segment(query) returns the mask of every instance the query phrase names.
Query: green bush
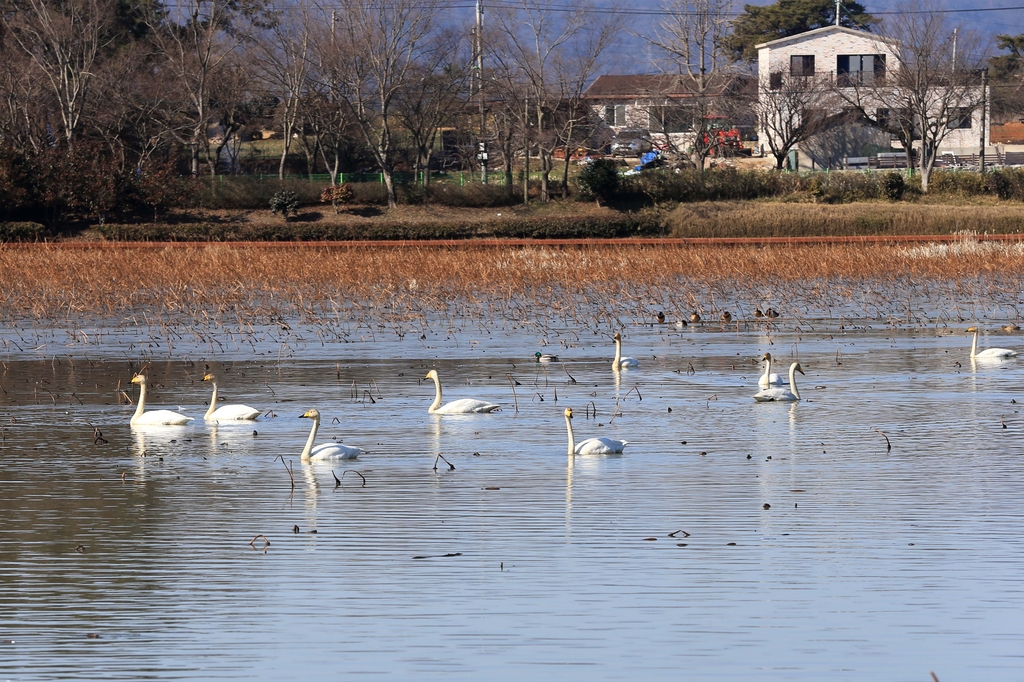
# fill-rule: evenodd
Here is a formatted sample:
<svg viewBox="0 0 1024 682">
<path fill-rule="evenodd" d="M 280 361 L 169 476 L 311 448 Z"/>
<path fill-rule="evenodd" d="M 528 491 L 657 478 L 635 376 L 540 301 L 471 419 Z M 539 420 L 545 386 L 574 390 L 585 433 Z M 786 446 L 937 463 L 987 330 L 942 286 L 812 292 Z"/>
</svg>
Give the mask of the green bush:
<svg viewBox="0 0 1024 682">
<path fill-rule="evenodd" d="M 934 170 L 930 176 L 929 185 L 929 193 L 960 197 L 969 197 L 980 196 L 988 194 L 987 180 L 981 173 L 963 170 Z"/>
<path fill-rule="evenodd" d="M 987 190 L 1002 200 L 1013 200 L 1024 201 L 1024 169 L 1001 168 L 993 171 L 987 175 Z"/>
<path fill-rule="evenodd" d="M 286 220 L 290 214 L 295 214 L 299 206 L 299 200 L 298 195 L 294 192 L 286 190 L 282 190 L 274 194 L 271 198 L 269 204 L 273 214 L 281 213 Z"/>
<path fill-rule="evenodd" d="M 586 165 L 579 175 L 577 181 L 581 189 L 588 193 L 599 201 L 607 202 L 613 199 L 618 191 L 620 178 L 617 165 L 614 160 L 604 158 L 593 160 L 590 164 Z"/>
<path fill-rule="evenodd" d="M 25 241 L 37 241 L 46 233 L 46 229 L 42 224 L 34 222 L 0 222 L 0 242 Z"/>
<path fill-rule="evenodd" d="M 906 181 L 903 173 L 899 171 L 893 170 L 887 172 L 882 175 L 880 186 L 882 196 L 892 202 L 901 201 L 906 190 Z"/>
</svg>

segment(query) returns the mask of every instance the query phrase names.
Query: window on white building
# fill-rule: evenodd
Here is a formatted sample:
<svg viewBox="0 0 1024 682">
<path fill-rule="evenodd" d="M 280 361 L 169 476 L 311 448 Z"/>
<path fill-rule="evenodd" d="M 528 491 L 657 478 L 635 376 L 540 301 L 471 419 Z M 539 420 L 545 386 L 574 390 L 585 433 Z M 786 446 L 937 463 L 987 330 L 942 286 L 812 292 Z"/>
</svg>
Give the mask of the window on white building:
<svg viewBox="0 0 1024 682">
<path fill-rule="evenodd" d="M 675 106 L 656 106 L 650 108 L 649 123 L 649 131 L 657 133 L 681 133 L 690 131 L 692 127 L 691 122 L 692 112 L 683 107 Z"/>
<path fill-rule="evenodd" d="M 790 72 L 792 76 L 801 77 L 813 76 L 815 71 L 815 55 L 792 55 L 790 58 Z"/>
<path fill-rule="evenodd" d="M 951 113 L 948 124 L 948 129 L 972 129 L 973 111 L 971 108 L 958 108 Z"/>
<path fill-rule="evenodd" d="M 604 122 L 610 126 L 625 126 L 625 105 L 605 105 Z"/>
<path fill-rule="evenodd" d="M 885 55 L 875 54 L 873 55 L 837 55 L 837 65 L 836 72 L 838 85 L 842 87 L 848 87 L 871 83 L 883 80 L 885 76 Z"/>
</svg>

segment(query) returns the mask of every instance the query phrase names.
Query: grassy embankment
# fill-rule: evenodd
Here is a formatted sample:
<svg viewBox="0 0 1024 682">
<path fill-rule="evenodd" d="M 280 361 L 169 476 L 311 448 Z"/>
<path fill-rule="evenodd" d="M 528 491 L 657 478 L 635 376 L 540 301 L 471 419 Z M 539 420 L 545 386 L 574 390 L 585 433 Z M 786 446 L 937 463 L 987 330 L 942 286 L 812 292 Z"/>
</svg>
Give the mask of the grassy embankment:
<svg viewBox="0 0 1024 682">
<path fill-rule="evenodd" d="M 580 186 L 571 187 L 569 198 L 523 206 L 516 188 L 443 182 L 429 186 L 401 185 L 398 208 L 387 210 L 383 187 L 376 183 L 353 183 L 354 202 L 337 210 L 321 201 L 322 182 L 262 180 L 253 177 L 181 179 L 179 203 L 143 218 L 137 207 L 100 223 L 82 215 L 62 228 L 34 223 L 0 223 L 0 240 L 27 241 L 53 237 L 129 241 L 275 241 L 508 238 L 667 237 L 785 237 L 1024 232 L 1024 170 L 1003 169 L 989 174 L 936 172 L 928 195 L 915 182 L 896 172 L 791 174 L 735 170 L 648 174 L 624 179 L 602 207 Z M 294 192 L 298 210 L 287 219 L 269 212 L 269 197 L 281 191 Z"/>
</svg>

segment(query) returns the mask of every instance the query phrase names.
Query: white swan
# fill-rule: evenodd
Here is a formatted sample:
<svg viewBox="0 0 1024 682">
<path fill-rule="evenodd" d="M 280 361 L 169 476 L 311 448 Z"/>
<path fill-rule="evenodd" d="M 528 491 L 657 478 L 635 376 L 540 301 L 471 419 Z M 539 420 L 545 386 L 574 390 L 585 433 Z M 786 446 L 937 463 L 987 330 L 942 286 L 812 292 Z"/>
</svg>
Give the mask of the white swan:
<svg viewBox="0 0 1024 682">
<path fill-rule="evenodd" d="M 132 378 L 131 383 L 140 385 L 140 393 L 137 408 L 130 422 L 130 426 L 155 425 L 184 425 L 194 419 L 170 410 L 155 410 L 145 413 L 145 404 L 147 389 L 147 380 L 145 375 L 139 374 Z"/>
<path fill-rule="evenodd" d="M 977 326 L 973 326 L 967 329 L 967 333 L 973 333 L 973 337 L 970 358 L 983 360 L 1008 358 L 1017 356 L 1017 352 L 1011 349 L 999 348 L 989 348 L 984 350 L 979 353 L 977 349 L 979 330 Z"/>
<path fill-rule="evenodd" d="M 320 424 L 320 412 L 316 409 L 310 409 L 299 417 L 313 419 L 313 425 L 305 446 L 301 453 L 300 460 L 304 462 L 315 461 L 340 460 L 353 460 L 363 453 L 362 448 L 334 443 L 329 443 L 313 446 Z"/>
<path fill-rule="evenodd" d="M 789 388 L 777 387 L 769 388 L 756 393 L 754 396 L 755 401 L 762 402 L 778 401 L 783 402 L 792 402 L 801 400 L 798 390 L 795 378 L 795 372 L 804 373 L 799 363 L 795 362 L 790 366 L 789 377 Z"/>
<path fill-rule="evenodd" d="M 773 386 L 780 386 L 788 384 L 787 380 L 776 373 L 771 373 L 772 359 L 770 353 L 765 353 L 762 359 L 766 362 L 765 373 L 761 375 L 758 381 L 759 388 L 769 388 Z"/>
<path fill-rule="evenodd" d="M 571 423 L 572 417 L 572 408 L 566 408 L 564 412 L 568 436 L 568 455 L 588 455 L 611 454 L 621 454 L 628 442 L 604 437 L 589 438 L 577 444 L 575 442 Z"/>
<path fill-rule="evenodd" d="M 218 389 L 215 376 L 211 373 L 206 373 L 201 381 L 211 381 L 213 386 L 213 391 L 208 410 L 204 416 L 204 420 L 209 421 L 230 421 L 255 420 L 260 414 L 260 410 L 239 404 L 232 404 L 216 407 L 218 393 Z"/>
<path fill-rule="evenodd" d="M 487 413 L 500 409 L 499 405 L 473 399 L 459 399 L 442 406 L 442 389 L 436 370 L 430 370 L 425 377 L 434 380 L 436 391 L 435 399 L 428 409 L 428 413 L 435 414 L 454 414 Z"/>
<path fill-rule="evenodd" d="M 621 337 L 619 333 L 615 333 L 614 338 L 616 349 L 614 358 L 612 362 L 612 366 L 613 370 L 618 370 L 626 368 L 633 368 L 638 367 L 639 362 L 636 358 L 630 357 L 621 357 Z"/>
</svg>

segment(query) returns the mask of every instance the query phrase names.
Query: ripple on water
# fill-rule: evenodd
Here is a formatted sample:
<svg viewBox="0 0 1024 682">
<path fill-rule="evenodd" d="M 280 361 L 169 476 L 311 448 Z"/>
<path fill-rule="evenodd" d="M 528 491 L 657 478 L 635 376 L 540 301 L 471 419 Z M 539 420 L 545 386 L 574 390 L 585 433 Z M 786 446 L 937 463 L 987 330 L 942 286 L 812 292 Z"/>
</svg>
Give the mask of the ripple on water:
<svg viewBox="0 0 1024 682">
<path fill-rule="evenodd" d="M 527 362 L 537 340 L 510 329 L 475 343 L 355 345 L 350 361 L 322 360 L 310 349 L 267 363 L 229 355 L 215 357 L 223 396 L 273 412 L 254 424 L 131 430 L 114 388 L 131 377 L 122 358 L 57 364 L 27 357 L 7 362 L 0 472 L 0 674 L 12 678 L 190 679 L 303 677 L 633 679 L 677 679 L 682 668 L 698 678 L 885 679 L 966 678 L 984 665 L 984 679 L 1015 679 L 1020 669 L 1022 596 L 1019 485 L 1022 467 L 1015 363 L 973 369 L 963 363 L 965 338 L 922 331 L 865 331 L 841 335 L 780 332 L 769 341 L 756 333 L 648 330 L 631 332 L 625 351 L 641 359 L 641 369 L 612 376 L 606 338 L 568 349 L 566 369 Z M 801 405 L 755 404 L 757 358 L 769 347 L 781 363 L 797 352 L 805 371 Z M 200 416 L 209 394 L 186 363 L 151 364 L 152 404 Z M 312 406 L 324 414 L 318 442 L 338 439 L 368 450 L 357 462 L 305 465 L 297 460 L 310 424 L 297 416 Z M 501 402 L 505 411 L 491 415 L 428 417 L 433 386 L 418 381 L 432 365 L 442 369 L 446 398 L 474 397 Z M 606 435 L 631 441 L 623 456 L 567 458 L 561 410 L 573 406 L 578 437 Z M 516 413 L 506 372 L 518 379 Z"/>
</svg>

